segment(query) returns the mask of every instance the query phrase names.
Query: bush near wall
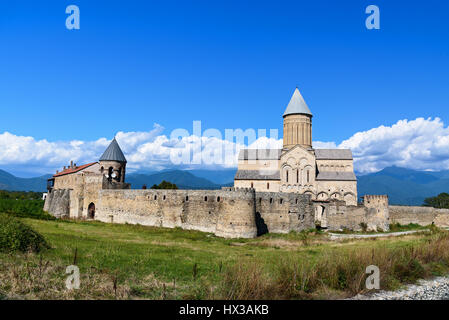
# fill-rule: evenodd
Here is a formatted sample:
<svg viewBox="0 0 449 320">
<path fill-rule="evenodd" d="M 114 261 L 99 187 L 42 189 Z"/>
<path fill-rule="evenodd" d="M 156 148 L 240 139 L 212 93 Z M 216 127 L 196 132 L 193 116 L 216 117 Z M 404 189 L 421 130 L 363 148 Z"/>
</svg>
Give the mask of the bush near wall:
<svg viewBox="0 0 449 320">
<path fill-rule="evenodd" d="M 49 248 L 49 247 L 43 236 L 27 225 L 23 223 L 16 218 L 3 213 L 4 214 L 0 214 L 0 251 L 5 252 L 12 252 L 16 251 L 27 252 L 38 252 L 45 248 Z"/>
</svg>

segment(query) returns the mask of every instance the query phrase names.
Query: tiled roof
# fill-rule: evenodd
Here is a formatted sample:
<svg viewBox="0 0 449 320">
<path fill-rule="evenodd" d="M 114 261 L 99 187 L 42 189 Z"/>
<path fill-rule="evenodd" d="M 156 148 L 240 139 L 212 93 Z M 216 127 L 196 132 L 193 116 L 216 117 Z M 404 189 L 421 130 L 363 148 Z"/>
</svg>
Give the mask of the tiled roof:
<svg viewBox="0 0 449 320">
<path fill-rule="evenodd" d="M 124 162 L 126 163 L 127 161 L 122 151 L 115 138 L 114 138 L 108 147 L 99 160 L 102 161 L 111 161 Z"/>
<path fill-rule="evenodd" d="M 56 177 L 69 174 L 75 173 L 87 168 L 97 163 L 98 162 L 94 162 L 92 163 L 86 164 L 81 166 L 71 167 L 73 168 L 68 168 L 52 176 L 55 177 Z"/>
<path fill-rule="evenodd" d="M 357 181 L 357 179 L 354 173 L 352 172 L 319 172 L 316 178 L 317 181 Z"/>
<path fill-rule="evenodd" d="M 353 159 L 351 150 L 349 149 L 315 149 L 315 155 L 317 160 L 351 160 Z"/>
<path fill-rule="evenodd" d="M 235 180 L 280 180 L 280 173 L 278 170 L 272 171 L 272 174 L 269 174 L 268 170 L 264 172 L 263 170 L 238 170 L 235 176 Z"/>
<path fill-rule="evenodd" d="M 241 160 L 279 160 L 281 156 L 282 150 L 283 149 L 244 149 L 240 150 L 238 159 Z"/>
</svg>

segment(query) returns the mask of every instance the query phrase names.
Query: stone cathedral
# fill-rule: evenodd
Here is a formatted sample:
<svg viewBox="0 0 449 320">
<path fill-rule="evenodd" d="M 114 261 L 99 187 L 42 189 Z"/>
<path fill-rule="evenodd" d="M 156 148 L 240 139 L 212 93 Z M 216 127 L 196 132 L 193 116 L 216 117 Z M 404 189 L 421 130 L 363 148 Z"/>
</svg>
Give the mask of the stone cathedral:
<svg viewBox="0 0 449 320">
<path fill-rule="evenodd" d="M 240 151 L 238 162 L 238 170 L 235 176 L 234 187 L 239 188 L 252 188 L 260 192 L 284 192 L 310 195 L 312 200 L 320 201 L 335 200 L 345 201 L 347 205 L 357 205 L 357 181 L 354 173 L 352 153 L 350 149 L 316 149 L 312 147 L 312 114 L 297 87 L 283 115 L 283 149 L 245 149 Z"/>
</svg>

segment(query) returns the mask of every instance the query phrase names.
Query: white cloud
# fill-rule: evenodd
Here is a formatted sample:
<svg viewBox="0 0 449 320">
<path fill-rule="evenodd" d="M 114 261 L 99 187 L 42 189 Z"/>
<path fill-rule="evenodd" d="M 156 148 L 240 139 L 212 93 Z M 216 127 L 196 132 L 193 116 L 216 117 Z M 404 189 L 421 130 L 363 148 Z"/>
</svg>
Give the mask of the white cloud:
<svg viewBox="0 0 449 320">
<path fill-rule="evenodd" d="M 418 118 L 414 120 L 400 120 L 395 124 L 391 126 L 381 126 L 365 131 L 357 133 L 337 146 L 340 148 L 348 148 L 352 150 L 354 158 L 354 164 L 357 171 L 365 173 L 381 170 L 385 167 L 394 165 L 419 170 L 440 170 L 449 168 L 449 130 L 439 118 L 431 119 Z"/>
<path fill-rule="evenodd" d="M 313 141 L 312 144 L 314 148 L 321 149 L 328 149 L 337 148 L 336 143 L 334 142 L 329 142 Z"/>
<path fill-rule="evenodd" d="M 358 133 L 338 144 L 331 142 L 314 141 L 313 145 L 317 148 L 350 148 L 353 153 L 356 171 L 364 173 L 377 171 L 387 166 L 393 165 L 423 170 L 440 170 L 449 168 L 449 130 L 439 118 L 431 119 L 418 118 L 414 120 L 401 120 L 391 126 L 382 126 Z M 117 139 L 127 158 L 129 171 L 144 170 L 158 170 L 168 168 L 225 168 L 236 167 L 238 151 L 246 146 L 240 143 L 223 140 L 221 137 L 202 137 L 187 135 L 178 139 L 164 135 L 162 126 L 154 124 L 153 129 L 147 132 L 117 132 Z M 39 174 L 51 173 L 67 164 L 72 160 L 79 164 L 97 161 L 108 145 L 110 139 L 102 138 L 92 141 L 83 141 L 77 140 L 52 142 L 45 139 L 37 140 L 32 137 L 18 136 L 8 132 L 0 133 L 0 168 L 14 172 L 31 172 Z M 282 148 L 282 139 L 260 137 L 249 144 L 249 148 Z M 191 163 L 174 164 L 171 155 L 186 152 Z"/>
</svg>

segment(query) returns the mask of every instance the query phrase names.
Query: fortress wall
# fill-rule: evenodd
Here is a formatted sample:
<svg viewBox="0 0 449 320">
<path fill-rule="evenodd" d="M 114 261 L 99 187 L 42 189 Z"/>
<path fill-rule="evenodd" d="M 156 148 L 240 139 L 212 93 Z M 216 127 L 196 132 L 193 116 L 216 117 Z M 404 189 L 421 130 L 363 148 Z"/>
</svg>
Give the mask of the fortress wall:
<svg viewBox="0 0 449 320">
<path fill-rule="evenodd" d="M 324 220 L 321 224 L 324 227 L 326 227 L 330 230 L 337 230 L 348 229 L 358 231 L 362 230 L 362 224 L 366 224 L 368 230 L 381 230 L 385 231 L 389 230 L 389 216 L 388 197 L 383 195 L 371 195 L 365 196 L 365 200 L 363 205 L 352 206 L 352 205 L 347 206 L 344 201 L 332 201 L 328 203 L 315 203 L 316 213 L 321 207 L 325 209 Z"/>
<path fill-rule="evenodd" d="M 256 192 L 255 207 L 256 205 L 256 215 L 260 214 L 260 216 L 268 228 L 268 232 L 275 233 L 287 233 L 291 231 L 299 232 L 303 230 L 313 228 L 315 227 L 314 220 L 313 207 L 310 201 L 310 195 L 300 195 L 292 193 L 262 192 Z"/>
<path fill-rule="evenodd" d="M 72 190 L 68 189 L 54 189 L 48 194 L 44 204 L 44 211 L 46 211 L 54 216 L 58 218 L 68 218 L 70 214 L 70 207 Z"/>
<path fill-rule="evenodd" d="M 422 226 L 434 224 L 439 227 L 449 227 L 449 209 L 438 209 L 430 207 L 412 206 L 389 206 L 390 216 L 390 223 L 399 223 L 402 225 L 406 225 L 412 223 L 422 225 Z"/>
<path fill-rule="evenodd" d="M 159 190 L 148 189 L 144 190 L 99 190 L 99 198 L 96 204 L 96 211 L 95 218 L 104 222 L 131 223 L 153 226 L 167 227 L 171 228 L 176 227 L 214 233 L 218 236 L 229 237 L 254 237 L 257 233 L 254 215 L 254 190 L 229 191 L 221 190 Z"/>
</svg>

